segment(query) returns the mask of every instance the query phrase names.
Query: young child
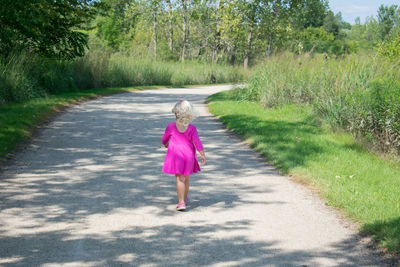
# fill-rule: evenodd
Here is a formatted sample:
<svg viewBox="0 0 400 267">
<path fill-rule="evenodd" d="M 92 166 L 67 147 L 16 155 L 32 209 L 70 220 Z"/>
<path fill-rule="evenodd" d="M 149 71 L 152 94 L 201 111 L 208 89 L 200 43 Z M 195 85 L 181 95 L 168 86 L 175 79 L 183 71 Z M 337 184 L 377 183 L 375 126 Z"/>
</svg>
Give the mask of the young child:
<svg viewBox="0 0 400 267">
<path fill-rule="evenodd" d="M 176 117 L 176 122 L 173 122 L 168 125 L 162 138 L 162 144 L 168 148 L 162 171 L 169 174 L 174 174 L 176 177 L 176 186 L 178 199 L 178 203 L 176 210 L 181 211 L 185 210 L 188 199 L 187 197 L 189 188 L 189 174 L 200 172 L 200 167 L 197 161 L 196 150 L 200 153 L 202 161 L 202 165 L 205 165 L 206 161 L 204 149 L 198 135 L 196 127 L 190 124 L 189 124 L 195 117 L 193 106 L 187 100 L 182 100 L 176 103 L 172 111 Z"/>
</svg>

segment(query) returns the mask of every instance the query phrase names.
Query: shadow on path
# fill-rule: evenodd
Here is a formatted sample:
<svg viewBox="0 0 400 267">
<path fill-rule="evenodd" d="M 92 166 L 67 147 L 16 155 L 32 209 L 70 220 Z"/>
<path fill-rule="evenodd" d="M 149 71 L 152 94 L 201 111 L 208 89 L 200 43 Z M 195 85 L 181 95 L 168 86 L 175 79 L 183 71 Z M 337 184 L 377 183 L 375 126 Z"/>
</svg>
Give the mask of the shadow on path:
<svg viewBox="0 0 400 267">
<path fill-rule="evenodd" d="M 237 265 L 255 266 L 276 265 L 340 265 L 369 266 L 389 264 L 376 255 L 363 255 L 355 245 L 360 237 L 351 234 L 337 241 L 329 242 L 329 249 L 316 250 L 307 248 L 306 244 L 313 241 L 297 239 L 294 247 L 281 248 L 281 244 L 289 241 L 283 241 L 268 232 L 275 230 L 259 227 L 265 224 L 266 209 L 279 210 L 289 208 L 289 199 L 269 197 L 280 190 L 279 178 L 273 168 L 267 165 L 245 146 L 239 144 L 227 134 L 216 120 L 208 116 L 202 104 L 207 92 L 202 93 L 200 89 L 170 89 L 117 95 L 91 101 L 72 108 L 49 125 L 30 146 L 25 153 L 17 155 L 14 164 L 4 169 L 0 181 L 0 266 L 33 266 L 51 264 L 61 265 L 66 264 L 86 266 L 152 265 L 156 266 Z M 195 121 L 208 156 L 208 164 L 201 173 L 191 176 L 191 201 L 188 212 L 180 213 L 173 211 L 176 202 L 174 177 L 160 173 L 165 152 L 161 145 L 161 137 L 167 124 L 173 120 L 173 114 L 169 112 L 174 103 L 181 98 L 191 100 L 202 112 L 203 116 Z"/>
</svg>

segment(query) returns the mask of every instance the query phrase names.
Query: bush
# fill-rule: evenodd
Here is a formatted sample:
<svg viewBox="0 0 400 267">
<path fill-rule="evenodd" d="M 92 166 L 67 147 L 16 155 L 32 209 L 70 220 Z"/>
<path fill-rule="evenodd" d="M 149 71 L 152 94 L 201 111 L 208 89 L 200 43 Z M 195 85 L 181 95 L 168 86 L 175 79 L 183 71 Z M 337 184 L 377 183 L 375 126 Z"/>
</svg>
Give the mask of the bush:
<svg viewBox="0 0 400 267">
<path fill-rule="evenodd" d="M 378 50 L 379 54 L 391 60 L 399 60 L 400 58 L 400 29 L 397 29 L 399 30 L 393 32 L 387 39 L 380 47 Z"/>
<path fill-rule="evenodd" d="M 317 28 L 315 27 L 310 27 L 298 33 L 296 37 L 297 40 L 293 46 L 292 44 L 292 51 L 298 54 L 309 53 L 309 52 L 326 53 L 337 56 L 358 52 L 359 48 L 359 44 L 355 41 L 351 41 L 335 40 L 335 36 L 331 33 L 326 32 L 322 27 Z"/>
<path fill-rule="evenodd" d="M 307 56 L 298 56 L 286 53 L 273 58 L 265 63 L 251 78 L 247 88 L 235 91 L 236 99 L 260 102 L 264 107 L 271 107 L 287 103 L 309 103 L 314 107 L 314 111 L 334 128 L 341 128 L 347 130 L 355 135 L 363 135 L 370 141 L 386 151 L 391 147 L 400 152 L 400 83 L 397 79 L 400 75 L 400 65 L 384 59 L 377 59 L 367 56 L 348 56 L 339 60 L 335 59 L 330 59 L 323 55 Z"/>
<path fill-rule="evenodd" d="M 30 57 L 26 54 L 22 54 L 20 55 L 14 56 L 7 59 L 0 63 L 0 103 L 13 102 L 17 102 L 25 100 L 42 95 L 43 95 L 44 91 L 39 84 L 40 81 L 34 77 L 32 77 L 32 63 L 38 59 L 34 57 Z"/>
<path fill-rule="evenodd" d="M 354 99 L 358 101 L 352 101 L 354 107 L 351 111 L 355 115 L 349 116 L 350 125 L 353 125 L 354 130 L 362 134 L 372 142 L 377 143 L 386 150 L 394 149 L 400 152 L 400 81 L 393 79 L 386 79 L 378 78 L 371 81 L 368 86 L 368 89 L 363 92 L 354 95 Z"/>
<path fill-rule="evenodd" d="M 9 59 L 0 61 L 0 103 L 18 102 L 35 97 L 42 96 L 46 93 L 53 93 L 94 88 L 151 85 L 167 85 L 180 86 L 192 84 L 206 84 L 230 82 L 237 82 L 243 80 L 245 73 L 239 68 L 195 62 L 165 62 L 125 55 L 119 53 L 111 54 L 99 51 L 91 51 L 82 58 L 72 61 L 50 60 L 26 53 L 15 55 Z"/>
</svg>

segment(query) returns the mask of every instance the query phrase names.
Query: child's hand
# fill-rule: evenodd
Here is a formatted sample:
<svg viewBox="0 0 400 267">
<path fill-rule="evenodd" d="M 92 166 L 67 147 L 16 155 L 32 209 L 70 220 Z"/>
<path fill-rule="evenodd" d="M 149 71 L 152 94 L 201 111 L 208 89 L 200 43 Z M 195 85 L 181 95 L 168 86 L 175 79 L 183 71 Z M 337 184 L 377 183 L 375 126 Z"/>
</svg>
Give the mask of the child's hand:
<svg viewBox="0 0 400 267">
<path fill-rule="evenodd" d="M 167 147 L 168 149 L 169 142 L 164 145 L 166 149 Z"/>
<path fill-rule="evenodd" d="M 200 151 L 199 152 L 201 156 L 202 162 L 203 167 L 206 163 L 206 160 L 204 150 Z"/>
<path fill-rule="evenodd" d="M 202 163 L 203 167 L 206 163 L 206 159 L 204 155 L 201 156 Z"/>
</svg>

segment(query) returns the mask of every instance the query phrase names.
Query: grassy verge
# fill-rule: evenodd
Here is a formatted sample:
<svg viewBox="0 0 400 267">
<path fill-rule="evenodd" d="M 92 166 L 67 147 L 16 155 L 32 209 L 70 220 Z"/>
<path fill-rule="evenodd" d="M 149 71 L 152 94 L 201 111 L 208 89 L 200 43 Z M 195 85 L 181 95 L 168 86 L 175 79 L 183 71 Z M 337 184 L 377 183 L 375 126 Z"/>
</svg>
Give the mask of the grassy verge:
<svg viewBox="0 0 400 267">
<path fill-rule="evenodd" d="M 380 151 L 400 153 L 400 95 L 400 65 L 398 61 L 392 61 L 387 59 L 365 54 L 348 56 L 336 59 L 330 59 L 318 54 L 311 56 L 299 56 L 288 53 L 283 53 L 270 58 L 252 74 L 249 80 L 249 87 L 238 92 L 237 98 L 242 100 L 255 101 L 266 107 L 273 107 L 283 103 L 312 104 L 315 112 L 333 127 L 345 130 L 363 138 Z"/>
<path fill-rule="evenodd" d="M 48 59 L 22 52 L 5 59 L 0 59 L 0 104 L 16 103 L 43 96 L 47 93 L 51 94 L 85 89 L 118 87 L 164 85 L 176 86 L 208 84 L 233 83 L 243 81 L 249 72 L 237 67 L 197 62 L 196 61 L 174 62 L 156 61 L 151 58 L 139 58 L 129 55 L 123 55 L 119 53 L 109 54 L 103 51 L 90 51 L 84 57 L 69 61 L 55 60 Z"/>
<path fill-rule="evenodd" d="M 56 111 L 66 106 L 85 100 L 97 97 L 118 93 L 134 91 L 143 89 L 156 88 L 165 88 L 165 86 L 136 86 L 138 87 L 118 88 L 112 88 L 94 89 L 70 92 L 51 94 L 47 95 L 46 97 L 33 99 L 20 103 L 0 105 L 0 158 L 2 158 L 14 151 L 17 145 L 28 138 L 31 134 L 34 127 L 40 125 L 54 115 Z"/>
<path fill-rule="evenodd" d="M 329 127 L 324 127 L 315 116 L 312 107 L 305 105 L 288 104 L 268 109 L 263 108 L 261 104 L 243 101 L 235 101 L 235 92 L 227 91 L 209 97 L 209 107 L 211 112 L 219 117 L 222 122 L 230 129 L 243 136 L 254 149 L 258 151 L 284 173 L 294 176 L 314 187 L 327 199 L 327 204 L 341 209 L 347 215 L 361 224 L 361 231 L 373 235 L 381 247 L 392 253 L 400 253 L 400 168 L 398 163 L 389 161 L 368 152 L 358 145 L 350 134 L 332 132 Z"/>
</svg>

